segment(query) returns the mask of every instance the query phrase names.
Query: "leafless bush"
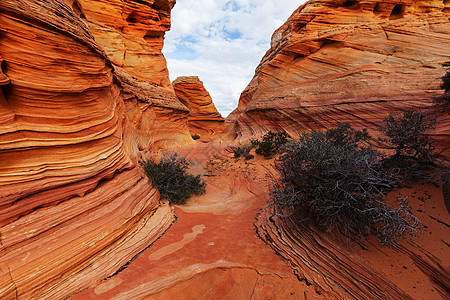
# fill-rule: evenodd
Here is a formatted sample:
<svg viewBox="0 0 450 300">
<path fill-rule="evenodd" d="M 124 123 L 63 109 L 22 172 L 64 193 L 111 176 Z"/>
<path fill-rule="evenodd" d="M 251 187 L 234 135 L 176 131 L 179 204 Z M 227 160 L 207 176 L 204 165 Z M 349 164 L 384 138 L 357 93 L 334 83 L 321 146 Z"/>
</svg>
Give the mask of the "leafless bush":
<svg viewBox="0 0 450 300">
<path fill-rule="evenodd" d="M 388 205 L 387 192 L 397 186 L 397 182 L 393 174 L 379 167 L 381 156 L 376 150 L 368 147 L 361 147 L 360 143 L 368 137 L 367 131 L 353 131 L 348 124 L 342 124 L 337 128 L 323 132 L 315 131 L 303 134 L 298 140 L 293 140 L 285 144 L 281 149 L 283 153 L 276 164 L 276 168 L 281 176 L 280 180 L 271 194 L 271 201 L 277 215 L 286 216 L 300 212 L 305 215 L 321 229 L 329 232 L 333 231 L 342 233 L 351 240 L 356 241 L 360 240 L 369 234 L 373 234 L 382 244 L 395 244 L 399 238 L 406 238 L 414 236 L 421 227 L 421 223 L 411 212 L 405 198 L 399 197 L 392 200 L 397 206 Z"/>
</svg>

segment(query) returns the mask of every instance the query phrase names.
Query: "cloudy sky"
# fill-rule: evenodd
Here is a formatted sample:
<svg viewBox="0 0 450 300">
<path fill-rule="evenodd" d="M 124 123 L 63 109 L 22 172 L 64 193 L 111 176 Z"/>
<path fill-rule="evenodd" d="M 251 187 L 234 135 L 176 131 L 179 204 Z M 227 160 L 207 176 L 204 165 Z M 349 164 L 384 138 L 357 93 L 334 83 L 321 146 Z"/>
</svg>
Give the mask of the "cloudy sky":
<svg viewBox="0 0 450 300">
<path fill-rule="evenodd" d="M 239 96 L 254 75 L 254 71 L 264 54 L 270 47 L 270 39 L 273 32 L 286 21 L 295 9 L 305 1 L 299 0 L 178 0 L 172 12 L 172 29 L 166 35 L 163 52 L 167 60 L 171 81 L 180 76 L 198 76 L 211 95 L 216 106 L 221 114 L 225 117 L 237 106 Z"/>
</svg>

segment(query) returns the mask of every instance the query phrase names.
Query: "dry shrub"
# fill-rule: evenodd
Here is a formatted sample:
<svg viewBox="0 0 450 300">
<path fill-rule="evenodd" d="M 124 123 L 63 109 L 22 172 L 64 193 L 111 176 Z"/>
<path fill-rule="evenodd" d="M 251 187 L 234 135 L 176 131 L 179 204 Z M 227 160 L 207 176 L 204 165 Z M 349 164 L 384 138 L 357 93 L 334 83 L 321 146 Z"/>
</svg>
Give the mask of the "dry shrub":
<svg viewBox="0 0 450 300">
<path fill-rule="evenodd" d="M 395 150 L 395 156 L 400 157 L 400 156 L 407 157 L 425 163 L 432 163 L 437 156 L 435 152 L 435 144 L 431 140 L 426 133 L 429 130 L 434 128 L 436 123 L 436 118 L 432 115 L 423 113 L 420 111 L 416 111 L 411 109 L 401 114 L 394 114 L 392 113 L 383 120 L 383 125 L 378 129 L 387 136 L 379 140 L 384 143 L 386 148 Z"/>
<path fill-rule="evenodd" d="M 299 139 L 288 142 L 281 149 L 283 153 L 275 165 L 281 177 L 275 188 L 271 193 L 271 200 L 276 214 L 280 216 L 288 216 L 298 212 L 305 215 L 322 230 L 330 232 L 339 232 L 345 235 L 349 240 L 358 241 L 371 233 L 383 244 L 391 245 L 397 242 L 399 238 L 408 238 L 414 236 L 421 227 L 421 223 L 411 212 L 405 198 L 401 197 L 394 199 L 395 206 L 388 205 L 387 192 L 397 186 L 397 182 L 395 178 L 390 172 L 380 168 L 381 155 L 375 150 L 369 147 L 362 147 L 361 143 L 369 137 L 366 131 L 355 131 L 347 124 L 340 124 L 339 127 L 325 131 L 312 131 L 301 135 Z"/>
</svg>

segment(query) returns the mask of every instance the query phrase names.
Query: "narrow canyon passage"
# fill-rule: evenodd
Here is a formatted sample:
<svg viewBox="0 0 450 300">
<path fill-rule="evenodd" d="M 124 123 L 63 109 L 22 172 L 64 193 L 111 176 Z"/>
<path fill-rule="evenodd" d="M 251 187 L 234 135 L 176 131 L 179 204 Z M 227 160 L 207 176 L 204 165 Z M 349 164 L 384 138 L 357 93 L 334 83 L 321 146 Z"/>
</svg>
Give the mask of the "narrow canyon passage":
<svg viewBox="0 0 450 300">
<path fill-rule="evenodd" d="M 213 143 L 201 144 L 194 150 L 185 151 L 196 163 L 192 172 L 203 173 L 208 184 L 206 195 L 190 198 L 187 204 L 175 208 L 177 219 L 170 229 L 150 247 L 144 251 L 121 272 L 114 276 L 101 282 L 94 287 L 75 295 L 71 299 L 138 299 L 142 298 L 159 299 L 264 299 L 305 299 L 322 299 L 313 288 L 298 280 L 291 270 L 273 250 L 262 242 L 255 233 L 254 222 L 256 215 L 265 204 L 266 196 L 265 187 L 266 183 L 264 165 L 256 161 L 236 161 L 229 152 L 223 151 L 219 157 L 209 159 L 217 146 Z"/>
</svg>

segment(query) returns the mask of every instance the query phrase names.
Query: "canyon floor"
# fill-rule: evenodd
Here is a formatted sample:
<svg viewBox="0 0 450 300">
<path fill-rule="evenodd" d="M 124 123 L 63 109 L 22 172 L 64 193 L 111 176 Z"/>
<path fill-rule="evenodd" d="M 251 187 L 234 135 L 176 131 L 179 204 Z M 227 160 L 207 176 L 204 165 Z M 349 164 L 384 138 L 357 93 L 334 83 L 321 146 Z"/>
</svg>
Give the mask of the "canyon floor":
<svg viewBox="0 0 450 300">
<path fill-rule="evenodd" d="M 251 160 L 236 160 L 224 142 L 216 141 L 203 142 L 198 140 L 196 148 L 182 149 L 178 152 L 187 156 L 194 162 L 191 172 L 203 175 L 208 185 L 205 195 L 192 197 L 186 205 L 173 207 L 178 218 L 162 237 L 133 260 L 121 272 L 74 296 L 70 299 L 286 299 L 319 299 L 330 298 L 320 287 L 302 279 L 301 275 L 297 277 L 287 263 L 257 236 L 255 228 L 255 219 L 265 206 L 274 172 L 272 166 L 274 160 L 267 160 L 257 155 Z M 448 253 L 450 241 L 448 221 L 449 215 L 445 205 L 442 188 L 430 185 L 418 185 L 401 191 L 409 195 L 413 211 L 425 225 L 425 230 L 414 243 L 406 242 L 397 248 L 382 247 L 370 239 L 362 245 L 335 247 L 336 256 L 343 255 L 384 277 L 398 289 L 416 299 L 440 299 L 448 297 L 445 288 L 448 284 Z M 327 270 L 340 277 L 340 266 L 333 266 L 331 260 Z M 422 257 L 435 262 L 434 266 L 429 265 Z M 374 282 L 365 284 L 378 284 Z"/>
</svg>

